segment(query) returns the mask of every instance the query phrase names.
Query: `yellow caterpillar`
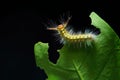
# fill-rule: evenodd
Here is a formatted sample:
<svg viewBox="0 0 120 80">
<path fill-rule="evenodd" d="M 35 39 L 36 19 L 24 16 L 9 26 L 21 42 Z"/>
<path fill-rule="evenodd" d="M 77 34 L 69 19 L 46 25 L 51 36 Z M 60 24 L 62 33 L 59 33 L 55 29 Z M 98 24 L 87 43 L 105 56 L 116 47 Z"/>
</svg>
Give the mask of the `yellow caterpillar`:
<svg viewBox="0 0 120 80">
<path fill-rule="evenodd" d="M 81 43 L 85 42 L 85 45 L 86 43 L 89 47 L 90 46 L 92 41 L 94 41 L 95 37 L 95 34 L 91 33 L 86 33 L 82 34 L 84 33 L 77 34 L 73 34 L 68 31 L 67 31 L 65 27 L 66 27 L 70 19 L 69 17 L 68 20 L 64 23 L 59 25 L 55 28 L 46 28 L 49 30 L 57 30 L 59 32 L 63 42 L 67 43 L 67 42 L 75 44 L 73 43 Z"/>
</svg>

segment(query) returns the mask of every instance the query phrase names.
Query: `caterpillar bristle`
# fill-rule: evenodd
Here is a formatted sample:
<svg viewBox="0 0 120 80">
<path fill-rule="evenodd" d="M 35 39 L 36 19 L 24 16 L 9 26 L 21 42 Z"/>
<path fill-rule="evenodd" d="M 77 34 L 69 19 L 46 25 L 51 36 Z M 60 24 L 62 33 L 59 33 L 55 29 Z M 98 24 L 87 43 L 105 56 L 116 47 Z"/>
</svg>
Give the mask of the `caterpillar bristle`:
<svg viewBox="0 0 120 80">
<path fill-rule="evenodd" d="M 57 28 L 47 28 L 47 30 L 57 30 Z"/>
</svg>

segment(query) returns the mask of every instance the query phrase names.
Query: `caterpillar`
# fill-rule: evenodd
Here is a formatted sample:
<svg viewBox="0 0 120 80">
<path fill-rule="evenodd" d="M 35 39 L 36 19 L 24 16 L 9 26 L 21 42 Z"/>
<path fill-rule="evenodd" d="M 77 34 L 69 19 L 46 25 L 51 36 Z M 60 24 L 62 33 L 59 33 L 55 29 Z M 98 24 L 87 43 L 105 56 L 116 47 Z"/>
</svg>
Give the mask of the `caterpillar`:
<svg viewBox="0 0 120 80">
<path fill-rule="evenodd" d="M 66 26 L 67 26 L 69 21 L 71 18 L 70 16 L 67 21 L 61 24 L 54 28 L 46 28 L 49 30 L 54 30 L 58 31 L 59 35 L 60 33 L 61 38 L 61 42 L 66 43 L 75 44 L 77 44 L 75 43 L 80 44 L 80 46 L 83 44 L 85 44 L 85 47 L 87 45 L 88 46 L 92 46 L 92 42 L 94 42 L 96 35 L 92 32 L 85 31 L 85 33 L 80 33 L 82 32 L 78 33 L 73 33 L 73 32 L 71 29 L 70 31 L 66 30 Z"/>
</svg>

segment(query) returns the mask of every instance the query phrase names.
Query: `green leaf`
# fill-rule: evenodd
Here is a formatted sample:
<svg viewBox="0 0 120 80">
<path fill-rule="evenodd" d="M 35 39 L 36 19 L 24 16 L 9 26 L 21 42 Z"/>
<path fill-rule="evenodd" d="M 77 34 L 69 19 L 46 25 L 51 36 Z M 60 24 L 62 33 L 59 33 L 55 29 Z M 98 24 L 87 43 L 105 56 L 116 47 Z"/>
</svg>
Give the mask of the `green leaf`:
<svg viewBox="0 0 120 80">
<path fill-rule="evenodd" d="M 101 33 L 98 35 L 97 36 L 94 43 L 92 47 L 86 47 L 88 48 L 82 47 L 78 48 L 74 48 L 74 46 L 68 47 L 68 45 L 64 45 L 61 50 L 59 50 L 60 57 L 59 58 L 56 64 L 54 64 L 48 60 L 48 49 L 49 47 L 47 43 L 44 43 L 40 42 L 36 43 L 34 47 L 36 62 L 37 66 L 44 70 L 48 77 L 48 79 L 46 80 L 120 80 L 120 41 L 118 36 L 117 35 L 109 25 L 95 13 L 93 11 L 90 15 L 90 17 L 92 20 L 92 25 L 96 26 L 95 27 L 100 29 Z"/>
</svg>

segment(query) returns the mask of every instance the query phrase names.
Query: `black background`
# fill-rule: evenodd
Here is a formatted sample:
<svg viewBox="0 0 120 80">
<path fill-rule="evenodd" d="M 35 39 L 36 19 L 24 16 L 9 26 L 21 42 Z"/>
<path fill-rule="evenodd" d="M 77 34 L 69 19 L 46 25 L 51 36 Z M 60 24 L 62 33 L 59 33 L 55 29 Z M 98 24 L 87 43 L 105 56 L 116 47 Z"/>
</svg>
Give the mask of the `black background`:
<svg viewBox="0 0 120 80">
<path fill-rule="evenodd" d="M 50 19 L 51 20 L 56 21 L 60 15 L 68 11 L 70 12 L 73 18 L 71 24 L 78 25 L 82 25 L 82 23 L 86 23 L 87 24 L 86 18 L 90 13 L 90 12 L 94 11 L 106 21 L 107 21 L 119 36 L 120 36 L 119 31 L 120 24 L 119 19 L 120 19 L 119 10 L 119 3 L 114 0 L 115 1 L 110 0 L 102 1 L 81 1 L 77 2 L 73 1 L 53 1 L 49 2 L 44 0 L 45 1 L 33 2 L 29 2 L 31 1 L 25 2 L 10 2 L 6 3 L 6 2 L 1 3 L 0 10 L 0 58 L 0 80 L 45 80 L 44 78 L 46 77 L 42 70 L 36 67 L 36 65 L 34 55 L 34 44 L 39 41 L 46 42 L 52 42 L 53 38 L 50 31 L 46 31 L 44 25 L 41 23 L 45 23 L 48 24 Z M 57 55 L 53 54 L 51 55 L 54 56 L 50 59 L 56 60 Z M 54 48 L 58 48 L 54 44 Z"/>
</svg>

